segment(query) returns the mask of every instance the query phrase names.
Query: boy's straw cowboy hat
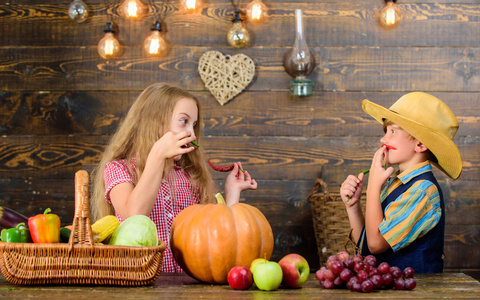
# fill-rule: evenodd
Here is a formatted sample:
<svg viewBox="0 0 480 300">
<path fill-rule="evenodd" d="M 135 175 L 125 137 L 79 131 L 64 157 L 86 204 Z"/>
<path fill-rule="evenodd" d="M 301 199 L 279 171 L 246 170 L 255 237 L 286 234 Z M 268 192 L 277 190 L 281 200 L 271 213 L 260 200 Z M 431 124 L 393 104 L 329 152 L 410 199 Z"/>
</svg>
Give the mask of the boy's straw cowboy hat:
<svg viewBox="0 0 480 300">
<path fill-rule="evenodd" d="M 368 100 L 363 100 L 362 105 L 363 110 L 382 124 L 384 119 L 388 119 L 400 127 L 422 143 L 433 153 L 438 161 L 435 165 L 441 170 L 453 179 L 459 178 L 462 170 L 462 159 L 459 151 L 453 140 L 459 126 L 458 122 L 455 116 L 446 104 L 437 98 L 429 94 L 421 92 L 413 92 L 405 95 L 399 99 L 388 109 L 374 103 Z"/>
</svg>

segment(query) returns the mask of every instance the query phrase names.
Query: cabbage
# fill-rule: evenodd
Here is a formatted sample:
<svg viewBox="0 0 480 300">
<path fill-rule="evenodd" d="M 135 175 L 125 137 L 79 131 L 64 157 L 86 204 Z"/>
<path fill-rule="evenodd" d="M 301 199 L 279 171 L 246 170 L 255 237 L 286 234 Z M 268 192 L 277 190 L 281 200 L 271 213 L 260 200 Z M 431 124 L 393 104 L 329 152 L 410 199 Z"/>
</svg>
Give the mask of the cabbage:
<svg viewBox="0 0 480 300">
<path fill-rule="evenodd" d="M 153 221 L 148 217 L 144 215 L 135 215 L 128 218 L 119 225 L 113 233 L 109 241 L 109 245 L 137 246 L 158 246 L 158 241 L 157 230 L 155 225 Z"/>
</svg>

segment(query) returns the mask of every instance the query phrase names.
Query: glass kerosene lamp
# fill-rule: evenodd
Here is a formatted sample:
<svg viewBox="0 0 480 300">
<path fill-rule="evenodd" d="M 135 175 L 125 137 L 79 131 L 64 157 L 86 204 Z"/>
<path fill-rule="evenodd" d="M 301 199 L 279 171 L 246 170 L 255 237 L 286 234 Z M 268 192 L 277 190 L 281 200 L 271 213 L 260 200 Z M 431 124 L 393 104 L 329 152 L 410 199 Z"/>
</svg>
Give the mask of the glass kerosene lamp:
<svg viewBox="0 0 480 300">
<path fill-rule="evenodd" d="M 285 54 L 284 59 L 284 66 L 288 74 L 295 78 L 291 83 L 290 87 L 292 95 L 297 96 L 309 96 L 313 94 L 313 89 L 314 83 L 306 77 L 313 71 L 315 64 L 314 56 L 310 53 L 303 34 L 302 9 L 296 9 L 295 13 L 296 35 L 294 44 L 292 49 Z"/>
</svg>

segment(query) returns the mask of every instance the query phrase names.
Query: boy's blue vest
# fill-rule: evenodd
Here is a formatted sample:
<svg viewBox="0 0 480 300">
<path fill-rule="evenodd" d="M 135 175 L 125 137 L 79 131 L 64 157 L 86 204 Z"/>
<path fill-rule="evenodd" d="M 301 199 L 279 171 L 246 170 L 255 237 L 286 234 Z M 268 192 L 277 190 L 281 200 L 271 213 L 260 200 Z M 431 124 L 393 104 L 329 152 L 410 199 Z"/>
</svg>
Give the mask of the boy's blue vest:
<svg viewBox="0 0 480 300">
<path fill-rule="evenodd" d="M 416 240 L 406 247 L 394 252 L 391 248 L 380 254 L 373 254 L 377 259 L 377 263 L 388 262 L 390 266 L 397 266 L 402 270 L 407 267 L 412 267 L 416 273 L 439 273 L 443 272 L 444 231 L 445 229 L 445 213 L 443 195 L 439 185 L 432 172 L 427 172 L 421 174 L 410 181 L 406 184 L 402 184 L 389 194 L 386 199 L 382 202 L 382 209 L 384 214 L 387 206 L 399 196 L 409 189 L 417 180 L 426 180 L 430 181 L 436 185 L 439 192 L 441 209 L 442 214 L 438 224 L 426 234 Z M 361 255 L 366 256 L 371 254 L 368 248 L 366 233 L 365 235 Z"/>
</svg>

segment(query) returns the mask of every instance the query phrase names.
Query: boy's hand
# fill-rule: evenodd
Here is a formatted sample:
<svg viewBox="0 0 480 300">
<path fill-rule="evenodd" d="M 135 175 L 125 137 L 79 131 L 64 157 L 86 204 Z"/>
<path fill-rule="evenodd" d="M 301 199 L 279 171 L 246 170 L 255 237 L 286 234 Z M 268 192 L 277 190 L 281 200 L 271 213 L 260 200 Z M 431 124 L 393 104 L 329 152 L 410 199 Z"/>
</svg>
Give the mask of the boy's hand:
<svg viewBox="0 0 480 300">
<path fill-rule="evenodd" d="M 357 203 L 361 197 L 362 192 L 363 188 L 363 179 L 365 175 L 362 171 L 357 177 L 353 175 L 349 175 L 346 179 L 341 185 L 340 194 L 343 201 L 347 207 L 351 207 Z"/>
<path fill-rule="evenodd" d="M 384 157 L 387 151 L 385 145 L 381 145 L 383 146 L 377 150 L 373 158 L 370 170 L 369 184 L 369 188 L 373 188 L 380 191 L 382 186 L 388 179 L 394 171 L 394 168 L 392 167 L 385 168 L 383 161 L 383 157 Z"/>
</svg>

